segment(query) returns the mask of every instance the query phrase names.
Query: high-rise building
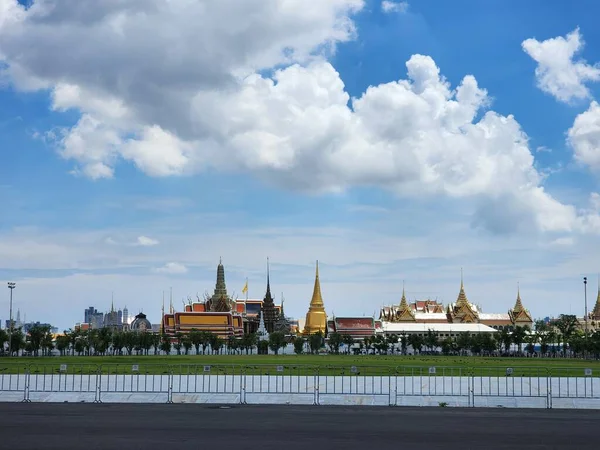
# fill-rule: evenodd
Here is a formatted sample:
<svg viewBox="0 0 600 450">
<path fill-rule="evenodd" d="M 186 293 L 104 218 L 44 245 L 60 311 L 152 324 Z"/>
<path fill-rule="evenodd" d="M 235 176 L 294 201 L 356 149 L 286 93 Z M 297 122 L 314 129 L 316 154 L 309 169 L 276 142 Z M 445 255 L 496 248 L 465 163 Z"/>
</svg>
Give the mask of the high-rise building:
<svg viewBox="0 0 600 450">
<path fill-rule="evenodd" d="M 122 312 L 122 321 L 123 325 L 127 325 L 129 323 L 128 320 L 129 319 L 128 315 L 128 311 L 127 306 L 125 306 Z"/>
<path fill-rule="evenodd" d="M 92 321 L 92 316 L 93 316 L 98 313 L 95 307 L 91 306 L 84 310 L 84 323 L 91 323 Z"/>
</svg>

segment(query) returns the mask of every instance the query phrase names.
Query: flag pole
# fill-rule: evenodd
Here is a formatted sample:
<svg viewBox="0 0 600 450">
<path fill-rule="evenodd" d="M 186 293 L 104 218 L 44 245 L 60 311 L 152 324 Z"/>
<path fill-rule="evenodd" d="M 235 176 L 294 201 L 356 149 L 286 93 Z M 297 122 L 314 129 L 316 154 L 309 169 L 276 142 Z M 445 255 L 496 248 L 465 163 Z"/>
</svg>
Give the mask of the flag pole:
<svg viewBox="0 0 600 450">
<path fill-rule="evenodd" d="M 246 278 L 246 282 L 245 287 L 246 287 L 244 307 L 244 313 L 247 314 L 247 310 L 248 292 L 248 278 Z"/>
</svg>

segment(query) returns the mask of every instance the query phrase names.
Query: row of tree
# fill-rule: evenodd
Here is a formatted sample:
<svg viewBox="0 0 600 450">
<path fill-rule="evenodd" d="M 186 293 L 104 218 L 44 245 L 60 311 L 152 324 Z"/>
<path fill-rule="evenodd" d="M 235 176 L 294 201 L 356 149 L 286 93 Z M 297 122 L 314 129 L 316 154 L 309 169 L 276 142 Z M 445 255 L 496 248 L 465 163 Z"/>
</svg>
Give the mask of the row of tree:
<svg viewBox="0 0 600 450">
<path fill-rule="evenodd" d="M 10 340 L 13 354 L 49 355 L 55 349 L 62 355 L 148 355 L 152 349 L 154 354 L 190 354 L 253 353 L 266 354 L 270 350 L 276 354 L 289 343 L 293 343 L 295 353 L 318 353 L 326 344 L 331 352 L 385 354 L 396 353 L 407 354 L 409 348 L 415 353 L 441 353 L 447 355 L 459 354 L 494 355 L 515 353 L 520 354 L 526 353 L 544 356 L 579 356 L 590 355 L 600 359 L 600 331 L 586 334 L 580 328 L 576 317 L 572 315 L 561 315 L 554 323 L 537 322 L 533 331 L 526 327 L 516 327 L 513 331 L 502 330 L 494 335 L 487 333 L 476 334 L 462 333 L 455 337 L 440 338 L 432 329 L 422 336 L 416 334 L 376 335 L 357 340 L 350 336 L 332 332 L 326 337 L 320 333 L 305 337 L 288 338 L 281 332 L 272 332 L 267 340 L 261 340 L 257 334 L 246 334 L 239 338 L 231 337 L 225 340 L 214 334 L 206 331 L 193 330 L 186 334 L 178 333 L 172 337 L 153 333 L 129 331 L 113 331 L 109 328 L 86 330 L 69 330 L 53 339 L 49 326 L 37 325 L 30 328 L 25 335 L 21 329 L 14 329 Z M 6 330 L 0 330 L 0 349 L 7 347 L 9 337 Z"/>
</svg>

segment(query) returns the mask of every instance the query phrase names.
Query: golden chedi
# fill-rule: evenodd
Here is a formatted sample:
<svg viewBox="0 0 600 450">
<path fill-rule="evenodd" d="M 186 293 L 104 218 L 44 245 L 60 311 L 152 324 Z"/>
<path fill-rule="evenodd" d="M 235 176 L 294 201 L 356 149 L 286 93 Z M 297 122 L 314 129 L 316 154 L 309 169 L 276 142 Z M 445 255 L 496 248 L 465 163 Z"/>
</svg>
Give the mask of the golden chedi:
<svg viewBox="0 0 600 450">
<path fill-rule="evenodd" d="M 319 278 L 318 261 L 316 262 L 316 273 L 313 293 L 308 312 L 307 311 L 304 330 L 304 334 L 313 334 L 319 332 L 326 334 L 327 318 L 322 297 Z"/>
</svg>

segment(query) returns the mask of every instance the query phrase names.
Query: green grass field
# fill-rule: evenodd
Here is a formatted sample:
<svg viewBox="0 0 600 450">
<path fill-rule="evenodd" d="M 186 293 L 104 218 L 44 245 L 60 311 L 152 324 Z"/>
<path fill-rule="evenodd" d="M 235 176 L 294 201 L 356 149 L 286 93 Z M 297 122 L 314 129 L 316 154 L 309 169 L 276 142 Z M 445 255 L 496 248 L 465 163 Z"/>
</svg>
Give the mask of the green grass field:
<svg viewBox="0 0 600 450">
<path fill-rule="evenodd" d="M 513 368 L 513 376 L 544 376 L 550 374 L 557 376 L 584 376 L 584 369 L 591 368 L 596 377 L 600 372 L 600 361 L 589 361 L 568 359 L 456 357 L 438 356 L 388 356 L 314 355 L 197 355 L 192 356 L 107 356 L 101 357 L 85 356 L 22 358 L 1 358 L 0 363 L 0 374 L 10 374 L 21 373 L 27 368 L 33 373 L 59 373 L 61 364 L 67 364 L 67 372 L 76 374 L 101 372 L 105 374 L 132 374 L 132 365 L 137 365 L 140 374 L 203 374 L 206 366 L 211 366 L 210 374 L 277 374 L 277 366 L 283 366 L 283 375 L 307 375 L 315 373 L 330 375 L 403 375 L 408 376 L 429 375 L 429 367 L 436 367 L 436 376 L 459 376 L 471 373 L 476 376 L 505 376 L 507 368 Z M 351 370 L 354 365 L 356 371 Z"/>
</svg>

